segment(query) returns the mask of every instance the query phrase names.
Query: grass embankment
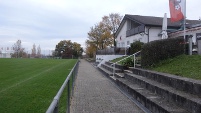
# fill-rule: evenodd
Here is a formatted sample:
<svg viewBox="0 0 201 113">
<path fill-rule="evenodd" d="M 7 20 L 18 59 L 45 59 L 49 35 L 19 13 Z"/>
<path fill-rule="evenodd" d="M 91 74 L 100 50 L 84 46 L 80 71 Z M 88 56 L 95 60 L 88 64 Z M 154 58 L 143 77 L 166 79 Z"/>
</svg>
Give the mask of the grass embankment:
<svg viewBox="0 0 201 113">
<path fill-rule="evenodd" d="M 110 61 L 114 63 L 117 62 L 119 63 L 116 63 L 121 65 L 122 63 L 123 62 L 119 60 L 121 60 L 127 57 L 128 56 L 123 56 L 112 60 Z M 121 62 L 118 62 L 119 61 Z"/>
<path fill-rule="evenodd" d="M 151 70 L 155 70 L 156 71 L 168 73 L 180 76 L 196 79 L 200 79 L 201 81 L 201 56 L 197 55 L 187 56 L 189 55 L 183 55 L 176 57 L 172 59 L 170 59 L 163 61 L 158 64 L 153 68 L 151 68 Z"/>
<path fill-rule="evenodd" d="M 186 55 L 183 55 L 170 59 L 163 61 L 162 61 L 155 66 L 156 67 L 154 67 L 148 69 L 153 70 L 161 72 L 168 73 L 180 76 L 185 77 L 196 79 L 197 79 L 201 80 L 201 56 L 199 55 L 191 55 L 193 56 Z M 116 62 L 124 58 L 125 57 L 121 57 L 116 59 L 115 59 L 110 62 Z M 118 63 L 121 64 L 121 63 L 122 62 Z"/>
<path fill-rule="evenodd" d="M 57 92 L 61 86 L 77 60 L 64 60 L 44 59 L 0 59 L 0 109 L 0 113 L 25 113 L 29 112 L 38 113 L 45 112 L 49 106 Z"/>
</svg>

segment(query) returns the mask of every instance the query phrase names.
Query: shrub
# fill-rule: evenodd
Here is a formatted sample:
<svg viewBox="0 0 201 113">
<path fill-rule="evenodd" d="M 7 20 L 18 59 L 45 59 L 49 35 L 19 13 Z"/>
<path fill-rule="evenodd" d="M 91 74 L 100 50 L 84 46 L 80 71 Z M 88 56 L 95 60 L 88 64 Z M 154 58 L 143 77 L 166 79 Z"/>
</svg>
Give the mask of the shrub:
<svg viewBox="0 0 201 113">
<path fill-rule="evenodd" d="M 139 41 L 134 41 L 136 42 L 131 43 L 130 52 L 129 54 L 133 54 L 141 50 L 142 46 L 144 45 L 144 43 Z"/>
<path fill-rule="evenodd" d="M 127 58 L 121 62 L 122 64 L 123 65 L 129 67 L 133 67 L 134 63 L 132 58 Z"/>
<path fill-rule="evenodd" d="M 184 53 L 184 42 L 182 37 L 180 38 L 172 38 L 160 40 L 153 41 L 149 43 L 143 45 L 141 53 L 141 63 L 142 67 L 146 67 L 153 66 L 160 61 L 163 60 L 174 57 L 180 55 Z"/>
</svg>

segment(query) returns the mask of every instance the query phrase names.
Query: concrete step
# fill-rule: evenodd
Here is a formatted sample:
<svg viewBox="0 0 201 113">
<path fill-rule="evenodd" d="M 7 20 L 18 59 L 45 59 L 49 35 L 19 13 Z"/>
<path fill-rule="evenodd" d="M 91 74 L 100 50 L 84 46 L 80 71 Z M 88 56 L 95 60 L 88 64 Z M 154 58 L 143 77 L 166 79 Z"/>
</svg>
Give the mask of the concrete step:
<svg viewBox="0 0 201 113">
<path fill-rule="evenodd" d="M 130 69 L 134 74 L 142 76 L 147 78 L 158 82 L 174 88 L 178 90 L 183 91 L 187 93 L 188 93 L 199 96 L 201 99 L 201 82 L 200 80 L 190 79 L 192 78 L 187 78 L 179 76 L 169 74 L 165 73 L 164 73 L 153 71 L 137 68 L 130 68 Z"/>
<path fill-rule="evenodd" d="M 122 70 L 115 67 L 114 69 L 113 66 L 105 64 L 101 64 L 101 68 L 102 67 L 106 69 L 111 72 L 113 72 L 113 68 L 115 72 L 115 73 L 119 73 L 124 72 Z"/>
<path fill-rule="evenodd" d="M 126 69 L 129 69 L 127 68 L 129 67 L 118 64 L 115 64 L 115 68 L 121 69 L 122 71 Z M 115 63 L 109 62 L 105 62 L 106 65 L 109 65 L 113 67 L 113 64 Z"/>
<path fill-rule="evenodd" d="M 159 95 L 166 100 L 175 104 L 190 112 L 195 113 L 201 113 L 201 98 L 196 95 L 190 94 L 183 91 L 178 90 L 170 86 L 168 86 L 164 84 L 158 82 L 148 78 L 141 76 L 129 73 L 125 73 L 124 78 L 125 76 L 125 79 L 131 82 L 131 83 L 140 85 L 141 87 L 146 89 L 153 93 L 157 93 L 155 94 Z"/>
<path fill-rule="evenodd" d="M 137 68 L 141 68 L 141 64 L 136 64 L 135 67 Z"/>
<path fill-rule="evenodd" d="M 114 64 L 113 63 L 113 62 L 106 61 L 105 64 L 110 65 Z"/>
<path fill-rule="evenodd" d="M 113 73 L 110 71 L 109 71 L 103 67 L 102 68 L 101 66 L 97 68 L 107 76 L 113 76 Z"/>
<path fill-rule="evenodd" d="M 117 85 L 119 86 L 128 93 L 134 98 L 148 109 L 154 113 L 190 113 L 185 110 L 179 107 L 174 103 L 170 101 L 165 100 L 164 98 L 157 94 L 152 92 L 137 84 L 135 84 L 132 82 L 124 78 L 118 78 L 116 81 Z"/>
<path fill-rule="evenodd" d="M 116 82 L 117 78 L 114 76 L 109 76 L 109 79 L 113 81 L 114 82 Z"/>
<path fill-rule="evenodd" d="M 124 73 L 116 73 L 113 75 L 117 78 L 124 78 Z"/>
<path fill-rule="evenodd" d="M 103 73 L 104 73 L 105 76 L 114 82 L 116 82 L 116 78 L 117 77 L 113 76 L 113 73 L 102 67 L 98 67 L 99 70 Z"/>
<path fill-rule="evenodd" d="M 124 73 L 132 73 L 132 71 L 130 70 L 124 70 Z"/>
</svg>

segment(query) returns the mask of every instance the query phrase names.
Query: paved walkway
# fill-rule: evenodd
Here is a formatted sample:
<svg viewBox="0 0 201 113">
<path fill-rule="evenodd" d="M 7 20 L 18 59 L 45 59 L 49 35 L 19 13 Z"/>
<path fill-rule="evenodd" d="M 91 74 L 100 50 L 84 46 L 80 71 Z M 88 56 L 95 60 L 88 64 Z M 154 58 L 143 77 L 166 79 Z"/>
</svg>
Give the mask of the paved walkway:
<svg viewBox="0 0 201 113">
<path fill-rule="evenodd" d="M 112 84 L 110 82 L 107 78 L 103 76 L 101 72 L 100 72 L 94 67 L 91 64 L 84 60 L 81 60 L 79 67 L 77 79 L 75 84 L 75 88 L 74 93 L 71 104 L 71 113 L 143 113 L 143 111 L 139 109 L 136 105 L 125 96 Z"/>
</svg>

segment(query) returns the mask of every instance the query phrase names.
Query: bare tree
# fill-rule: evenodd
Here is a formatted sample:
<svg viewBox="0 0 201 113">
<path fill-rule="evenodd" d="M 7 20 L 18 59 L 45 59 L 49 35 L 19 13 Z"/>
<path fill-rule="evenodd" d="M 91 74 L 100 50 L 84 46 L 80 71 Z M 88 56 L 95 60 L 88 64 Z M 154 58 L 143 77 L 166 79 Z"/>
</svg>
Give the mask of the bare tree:
<svg viewBox="0 0 201 113">
<path fill-rule="evenodd" d="M 31 57 L 36 57 L 36 48 L 35 44 L 33 44 L 32 53 L 31 52 Z"/>
<path fill-rule="evenodd" d="M 14 57 L 19 58 L 25 56 L 26 56 L 26 52 L 25 54 L 24 49 L 23 47 L 22 49 L 21 40 L 17 40 L 17 41 L 13 46 L 14 54 L 11 56 Z"/>
<path fill-rule="evenodd" d="M 40 44 L 37 48 L 37 57 L 39 57 L 40 59 L 41 55 L 41 51 Z"/>
</svg>

